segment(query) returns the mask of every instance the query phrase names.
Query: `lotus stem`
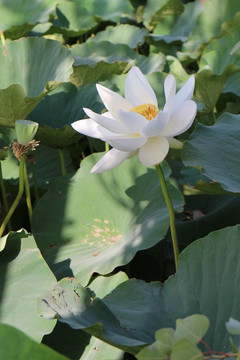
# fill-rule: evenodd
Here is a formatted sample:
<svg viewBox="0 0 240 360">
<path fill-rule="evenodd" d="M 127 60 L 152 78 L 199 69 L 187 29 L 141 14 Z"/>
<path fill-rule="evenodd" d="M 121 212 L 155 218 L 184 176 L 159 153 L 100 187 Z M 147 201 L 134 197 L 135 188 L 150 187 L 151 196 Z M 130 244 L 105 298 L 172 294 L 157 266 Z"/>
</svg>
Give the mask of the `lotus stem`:
<svg viewBox="0 0 240 360">
<path fill-rule="evenodd" d="M 25 187 L 26 199 L 28 211 L 30 224 L 31 226 L 32 216 L 32 210 L 31 197 L 29 184 L 28 180 L 28 176 L 27 171 L 25 157 L 23 154 L 24 164 L 24 179 Z"/>
<path fill-rule="evenodd" d="M 38 187 L 37 183 L 37 179 L 36 172 L 35 164 L 36 163 L 32 162 L 32 172 L 33 176 L 34 188 L 34 193 L 36 201 L 37 203 L 39 200 Z"/>
<path fill-rule="evenodd" d="M 66 175 L 66 169 L 64 159 L 64 153 L 62 148 L 57 149 L 59 150 L 59 154 L 61 167 L 62 175 Z"/>
<path fill-rule="evenodd" d="M 13 203 L 4 220 L 0 228 L 0 237 L 2 236 L 7 225 L 10 219 L 16 208 L 19 203 L 24 191 L 24 167 L 25 161 L 24 157 L 23 157 L 20 162 L 19 171 L 19 188 L 18 193 Z"/>
<path fill-rule="evenodd" d="M 2 197 L 3 202 L 3 206 L 6 214 L 7 214 L 9 209 L 8 206 L 6 194 L 4 182 L 2 172 L 1 160 L 0 162 L 0 185 Z M 12 229 L 11 223 L 9 219 L 7 226 L 8 226 L 8 231 L 11 231 Z"/>
<path fill-rule="evenodd" d="M 177 271 L 178 264 L 178 261 L 179 251 L 177 238 L 175 222 L 175 214 L 173 206 L 168 191 L 166 183 L 162 169 L 160 165 L 156 165 L 156 169 L 159 179 L 163 195 L 168 209 L 170 221 L 170 228 L 172 240 L 173 249 L 174 253 L 175 267 Z"/>
<path fill-rule="evenodd" d="M 105 143 L 105 150 L 106 152 L 109 151 L 109 145 L 106 141 Z"/>
</svg>

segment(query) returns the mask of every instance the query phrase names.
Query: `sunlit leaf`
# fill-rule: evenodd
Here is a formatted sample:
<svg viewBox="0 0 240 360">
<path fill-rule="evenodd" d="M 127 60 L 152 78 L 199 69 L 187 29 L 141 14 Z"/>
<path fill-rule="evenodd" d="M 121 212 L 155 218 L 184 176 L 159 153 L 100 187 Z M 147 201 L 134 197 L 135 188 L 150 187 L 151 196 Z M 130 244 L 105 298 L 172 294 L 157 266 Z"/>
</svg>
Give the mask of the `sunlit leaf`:
<svg viewBox="0 0 240 360">
<path fill-rule="evenodd" d="M 87 157 L 81 164 L 81 168 L 74 177 L 65 177 L 54 183 L 49 193 L 44 196 L 35 208 L 33 219 L 33 228 L 40 248 L 51 268 L 61 276 L 65 275 L 69 265 L 75 276 L 84 284 L 87 283 L 92 273 L 97 272 L 104 274 L 111 272 L 115 267 L 128 263 L 139 250 L 148 248 L 159 242 L 166 234 L 169 224 L 168 214 L 155 169 L 148 169 L 141 165 L 138 158 L 130 159 L 111 171 L 100 174 L 90 174 L 90 169 L 101 155 Z M 169 185 L 170 194 L 176 210 L 180 210 L 183 204 L 183 198 L 174 186 Z M 170 170 L 165 167 L 166 177 Z"/>
<path fill-rule="evenodd" d="M 0 60 L 1 64 L 0 75 L 0 124 L 9 127 L 14 127 L 15 120 L 25 118 L 49 91 L 51 91 L 55 85 L 50 83 L 48 87 L 46 82 L 57 82 L 57 86 L 61 82 L 69 81 L 69 77 L 72 72 L 72 64 L 73 60 L 69 51 L 64 47 L 60 45 L 58 41 L 47 40 L 43 38 L 24 38 L 7 44 L 7 48 L 8 54 L 6 55 L 2 46 L 0 48 Z"/>
<path fill-rule="evenodd" d="M 55 279 L 41 255 L 39 250 L 36 245 L 33 236 L 23 231 L 9 233 L 4 249 L 0 253 L 0 269 L 1 275 L 0 279 L 1 297 L 1 307 L 0 322 L 13 326 L 22 331 L 33 339 L 40 341 L 43 335 L 52 331 L 55 325 L 55 321 L 50 322 L 37 316 L 37 297 L 43 292 L 46 287 L 54 285 Z"/>
<path fill-rule="evenodd" d="M 25 360 L 28 358 L 32 360 L 38 360 L 42 359 L 49 360 L 67 360 L 66 357 L 58 353 L 46 346 L 38 343 L 27 336 L 22 332 L 11 326 L 4 324 L 0 324 L 0 346 L 1 356 L 3 359 L 10 360 L 18 359 L 19 360 Z"/>
</svg>

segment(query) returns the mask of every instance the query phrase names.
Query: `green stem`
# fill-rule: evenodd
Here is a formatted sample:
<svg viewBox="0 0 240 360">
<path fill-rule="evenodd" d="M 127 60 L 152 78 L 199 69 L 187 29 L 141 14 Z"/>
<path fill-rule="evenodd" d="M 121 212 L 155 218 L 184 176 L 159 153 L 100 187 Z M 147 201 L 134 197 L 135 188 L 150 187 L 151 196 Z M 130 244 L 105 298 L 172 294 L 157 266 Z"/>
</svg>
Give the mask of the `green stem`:
<svg viewBox="0 0 240 360">
<path fill-rule="evenodd" d="M 177 238 L 175 223 L 175 215 L 173 207 L 167 188 L 166 183 L 162 169 L 160 165 L 157 165 L 156 168 L 158 175 L 160 183 L 165 200 L 168 209 L 170 221 L 170 228 L 174 253 L 175 265 L 175 266 L 177 270 L 179 252 Z"/>
<path fill-rule="evenodd" d="M 4 232 L 5 228 L 16 208 L 19 203 L 21 198 L 23 194 L 24 188 L 24 165 L 25 161 L 24 158 L 22 158 L 20 163 L 19 170 L 19 190 L 14 202 L 13 203 L 4 220 L 0 228 L 0 238 Z"/>
<path fill-rule="evenodd" d="M 214 124 L 216 121 L 216 115 L 214 111 L 212 113 Z"/>
<path fill-rule="evenodd" d="M 4 210 L 5 210 L 5 214 L 7 214 L 9 209 L 8 206 L 6 194 L 4 182 L 3 178 L 1 162 L 0 160 L 0 185 L 2 197 Z M 10 221 L 9 219 L 8 226 L 8 231 L 11 231 L 12 230 L 12 226 Z"/>
<path fill-rule="evenodd" d="M 36 172 L 35 163 L 32 162 L 32 170 L 34 185 L 34 193 L 36 201 L 37 203 L 39 200 L 38 190 L 37 179 Z"/>
<path fill-rule="evenodd" d="M 25 187 L 26 199 L 28 211 L 30 223 L 31 226 L 32 216 L 32 210 L 31 197 L 29 184 L 28 179 L 26 164 L 25 160 L 25 156 L 23 154 L 24 164 L 24 179 Z"/>
<path fill-rule="evenodd" d="M 61 166 L 62 175 L 66 175 L 66 169 L 64 159 L 64 153 L 62 148 L 57 149 L 59 150 L 59 154 Z"/>
<path fill-rule="evenodd" d="M 106 141 L 105 143 L 105 150 L 106 152 L 109 151 L 109 145 Z"/>
</svg>

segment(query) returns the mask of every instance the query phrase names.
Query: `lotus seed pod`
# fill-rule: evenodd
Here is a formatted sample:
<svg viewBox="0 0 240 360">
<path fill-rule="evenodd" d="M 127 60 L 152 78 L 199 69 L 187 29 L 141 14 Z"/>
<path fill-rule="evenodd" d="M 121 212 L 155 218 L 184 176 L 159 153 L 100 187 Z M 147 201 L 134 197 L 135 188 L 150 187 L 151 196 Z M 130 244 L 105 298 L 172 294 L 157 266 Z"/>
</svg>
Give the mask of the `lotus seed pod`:
<svg viewBox="0 0 240 360">
<path fill-rule="evenodd" d="M 15 129 L 16 133 L 17 141 L 19 144 L 24 145 L 28 143 L 33 140 L 36 134 L 39 124 L 35 122 L 28 120 L 17 120 L 15 123 Z"/>
</svg>

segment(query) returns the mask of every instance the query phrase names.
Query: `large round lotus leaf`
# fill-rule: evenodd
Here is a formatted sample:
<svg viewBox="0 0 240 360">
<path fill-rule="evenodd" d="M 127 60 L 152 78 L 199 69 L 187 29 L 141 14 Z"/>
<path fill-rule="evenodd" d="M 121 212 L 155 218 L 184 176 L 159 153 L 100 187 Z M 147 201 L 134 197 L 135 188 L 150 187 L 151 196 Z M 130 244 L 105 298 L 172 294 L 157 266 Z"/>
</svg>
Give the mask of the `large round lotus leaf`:
<svg viewBox="0 0 240 360">
<path fill-rule="evenodd" d="M 206 126 L 199 124 L 191 135 L 188 141 L 184 144 L 182 156 L 184 164 L 187 166 L 201 166 L 204 174 L 208 176 L 213 181 L 219 182 L 225 190 L 235 193 L 240 193 L 240 149 L 239 145 L 240 139 L 240 115 L 234 115 L 227 113 L 225 113 L 219 117 L 213 126 Z"/>
<path fill-rule="evenodd" d="M 38 343 L 33 340 L 22 332 L 11 326 L 4 324 L 0 324 L 0 354 L 2 359 L 7 360 L 15 360 L 13 359 L 22 360 L 30 359 L 33 360 L 42 360 L 40 359 L 49 360 L 67 360 L 66 357 L 58 353 L 46 346 Z"/>
<path fill-rule="evenodd" d="M 169 218 L 165 202 L 161 192 L 157 175 L 155 169 L 148 169 L 141 165 L 137 157 L 126 161 L 120 166 L 110 171 L 99 174 L 90 174 L 90 170 L 101 154 L 87 157 L 81 164 L 81 168 L 74 177 L 65 177 L 53 183 L 49 192 L 43 197 L 35 208 L 33 216 L 33 228 L 39 246 L 51 268 L 61 277 L 69 273 L 69 267 L 74 274 L 83 284 L 87 283 L 92 273 L 97 272 L 104 274 L 110 273 L 116 267 L 128 263 L 139 250 L 149 248 L 159 242 L 165 236 L 169 226 Z M 183 198 L 177 189 L 169 185 L 170 195 L 177 210 L 181 210 L 183 203 Z M 167 177 L 170 171 L 164 165 Z"/>
<path fill-rule="evenodd" d="M 79 2 L 84 4 L 84 6 L 88 12 L 94 15 L 99 16 L 105 20 L 108 20 L 116 22 L 120 21 L 121 17 L 126 14 L 130 14 L 133 9 L 129 1 L 127 0 L 117 0 L 113 1 L 105 0 L 101 0 L 101 2 L 97 2 L 94 0 L 76 0 Z"/>
<path fill-rule="evenodd" d="M 120 24 L 120 25 L 113 27 L 115 26 L 108 26 L 104 31 L 98 32 L 94 38 L 91 39 L 95 42 L 104 41 L 108 41 L 114 44 L 123 44 L 127 45 L 131 48 L 135 48 L 140 44 L 144 43 L 145 39 L 144 40 L 145 36 L 148 36 L 148 31 L 144 28 L 140 28 L 132 25 L 126 24 Z"/>
<path fill-rule="evenodd" d="M 126 73 L 134 63 L 134 60 L 140 57 L 135 51 L 125 44 L 114 44 L 108 41 L 97 42 L 91 39 L 86 42 L 86 43 L 74 45 L 71 49 L 72 56 L 74 57 L 74 72 L 71 76 L 71 81 L 77 86 L 94 82 L 103 81 L 112 75 Z"/>
<path fill-rule="evenodd" d="M 0 124 L 9 127 L 14 127 L 15 120 L 25 118 L 41 100 L 44 96 L 61 82 L 68 81 L 71 73 L 73 60 L 69 51 L 65 47 L 60 45 L 59 42 L 42 38 L 24 38 L 7 44 L 8 55 L 5 54 L 1 45 L 0 48 L 0 61 L 1 65 L 0 74 Z"/>
<path fill-rule="evenodd" d="M 41 143 L 51 147 L 59 148 L 63 148 L 77 141 L 82 136 L 72 128 L 71 123 L 78 120 L 83 119 L 86 115 L 83 110 L 84 107 L 90 108 L 96 112 L 101 113 L 103 106 L 99 101 L 99 97 L 97 93 L 95 84 L 83 86 L 76 88 L 76 86 L 71 83 L 65 83 L 60 85 L 48 95 L 45 97 L 29 116 L 30 120 L 38 122 L 40 126 L 37 135 L 37 139 L 41 141 Z"/>
<path fill-rule="evenodd" d="M 215 39 L 211 40 L 209 44 L 205 48 L 202 55 L 199 65 L 201 69 L 205 68 L 206 69 L 210 69 L 213 73 L 217 75 L 221 75 L 228 64 L 235 64 L 239 69 L 240 63 L 240 58 L 234 55 L 234 47 L 240 40 L 240 32 L 234 32 L 234 35 L 225 36 L 219 39 Z"/>
<path fill-rule="evenodd" d="M 132 9 L 130 4 L 128 0 L 117 0 L 113 1 L 105 0 L 101 0 L 99 3 L 94 0 L 74 0 L 76 1 L 61 0 L 57 8 L 57 12 L 58 18 L 55 20 L 53 22 L 52 32 L 59 32 L 67 36 L 73 36 L 75 37 L 88 32 L 94 29 L 99 21 L 106 20 L 115 21 L 115 22 L 119 21 L 125 11 L 128 14 L 130 14 Z"/>
<path fill-rule="evenodd" d="M 144 10 L 143 16 L 144 24 L 147 26 L 155 27 L 157 24 L 170 15 L 182 14 L 183 10 L 183 6 L 179 0 L 165 0 L 160 2 L 157 0 L 148 0 L 147 4 Z"/>
<path fill-rule="evenodd" d="M 189 37 L 188 42 L 184 46 L 185 50 L 188 50 L 189 52 L 194 51 L 201 46 L 201 44 L 209 42 L 209 40 L 218 36 L 221 32 L 222 28 L 222 24 L 233 19 L 236 14 L 240 9 L 238 0 L 232 0 L 223 2 L 222 0 L 214 0 L 210 1 L 204 1 L 203 3 L 204 5 L 203 10 L 198 17 L 196 25 L 193 29 Z M 198 0 L 195 3 L 196 8 L 198 5 Z M 217 16 L 215 15 L 217 11 Z"/>
<path fill-rule="evenodd" d="M 149 34 L 147 40 L 154 44 L 155 44 L 161 41 L 168 43 L 179 40 L 185 43 L 191 31 L 194 27 L 196 25 L 196 21 L 204 6 L 202 2 L 198 2 L 192 2 L 185 4 L 183 13 L 179 15 L 179 16 L 176 22 L 174 22 L 172 28 L 167 31 L 157 31 L 158 28 L 156 28 L 153 34 Z"/>
<path fill-rule="evenodd" d="M 147 283 L 134 279 L 126 281 L 121 284 L 102 300 L 96 298 L 73 279 L 63 279 L 56 285 L 53 292 L 44 294 L 41 311 L 45 317 L 52 317 L 59 314 L 59 320 L 68 324 L 74 328 L 84 329 L 105 341 L 127 349 L 132 353 L 138 352 L 141 345 L 153 342 L 155 333 L 159 328 L 174 327 L 177 319 L 182 319 L 193 314 L 204 314 L 210 321 L 210 327 L 203 341 L 214 351 L 222 351 L 226 352 L 230 350 L 229 335 L 226 329 L 226 323 L 230 316 L 239 319 L 240 283 L 239 261 L 240 251 L 240 227 L 236 226 L 211 233 L 206 237 L 195 242 L 182 252 L 179 259 L 179 265 L 176 275 L 169 278 L 163 286 L 159 283 Z M 236 345 L 240 345 L 238 337 Z"/>
<path fill-rule="evenodd" d="M 155 71 L 162 71 L 165 63 L 165 58 L 163 54 L 152 54 L 148 57 L 138 54 L 126 44 L 120 43 L 115 44 L 108 41 L 102 41 L 98 42 L 91 38 L 86 43 L 78 45 L 74 45 L 71 50 L 74 61 L 74 72 L 71 76 L 71 81 L 77 86 L 93 82 L 104 81 L 113 75 L 117 75 L 125 73 L 134 65 L 138 65 L 144 73 L 151 73 Z"/>
<path fill-rule="evenodd" d="M 195 89 L 195 95 L 197 99 L 203 103 L 205 108 L 204 110 L 209 113 L 213 113 L 215 107 L 221 93 L 226 82 L 232 74 L 237 73 L 239 70 L 237 66 L 233 64 L 228 64 L 224 69 L 221 75 L 216 75 L 211 71 L 206 69 L 199 72 L 195 75 L 196 82 Z"/>
<path fill-rule="evenodd" d="M 43 343 L 71 359 L 78 360 L 122 360 L 124 355 L 122 351 L 103 342 L 93 336 L 91 336 L 82 330 L 76 330 L 63 323 L 58 322 L 51 334 L 44 336 Z M 128 280 L 128 278 L 124 272 L 118 272 L 116 275 L 104 277 L 98 276 L 91 284 L 91 288 L 95 293 L 97 297 L 102 298 L 112 291 L 114 289 L 121 283 Z"/>
<path fill-rule="evenodd" d="M 0 87 L 3 89 L 13 84 L 18 84 L 22 86 L 27 96 L 32 97 L 36 96 L 43 92 L 45 88 L 45 84 L 50 81 L 67 82 L 72 71 L 72 66 L 73 60 L 69 50 L 57 41 L 41 38 L 24 38 L 7 43 L 7 47 L 8 55 L 6 56 L 1 46 L 0 55 L 1 68 L 0 73 Z"/>
<path fill-rule="evenodd" d="M 20 37 L 24 35 L 36 24 L 40 22 L 46 22 L 49 16 L 55 9 L 56 4 L 57 0 L 1 0 L 0 7 L 0 26 L 2 31 L 6 32 L 6 36 L 13 38 Z"/>
<path fill-rule="evenodd" d="M 197 24 L 192 33 L 192 37 L 197 36 L 202 38 L 202 42 L 206 42 L 210 39 L 218 35 L 222 27 L 222 23 L 233 19 L 236 14 L 239 10 L 239 4 L 238 0 L 230 0 L 230 2 L 227 1 L 223 3 L 221 0 L 212 0 L 211 2 L 207 1 L 204 4 L 204 10 L 199 16 Z M 215 16 L 217 9 L 218 16 Z"/>
<path fill-rule="evenodd" d="M 0 322 L 16 327 L 35 340 L 40 341 L 43 335 L 52 331 L 55 325 L 55 321 L 51 322 L 37 316 L 37 298 L 44 290 L 46 286 L 52 286 L 56 280 L 48 267 L 35 243 L 33 236 L 23 230 L 18 232 L 10 232 L 6 240 L 5 248 L 0 253 L 0 301 L 1 307 L 0 318 Z"/>
</svg>

